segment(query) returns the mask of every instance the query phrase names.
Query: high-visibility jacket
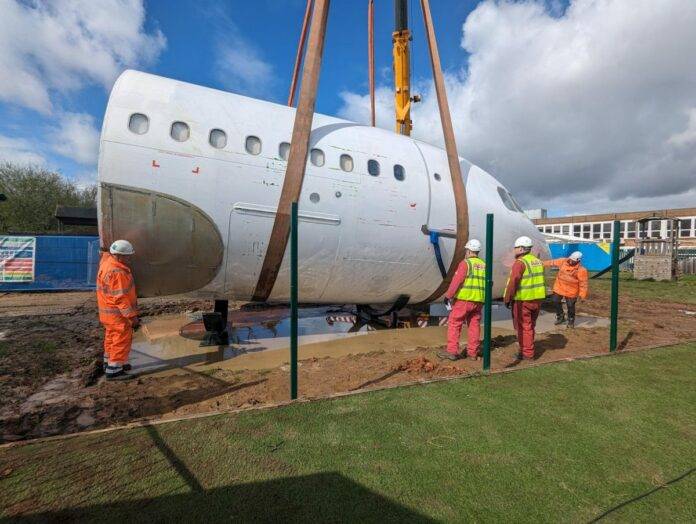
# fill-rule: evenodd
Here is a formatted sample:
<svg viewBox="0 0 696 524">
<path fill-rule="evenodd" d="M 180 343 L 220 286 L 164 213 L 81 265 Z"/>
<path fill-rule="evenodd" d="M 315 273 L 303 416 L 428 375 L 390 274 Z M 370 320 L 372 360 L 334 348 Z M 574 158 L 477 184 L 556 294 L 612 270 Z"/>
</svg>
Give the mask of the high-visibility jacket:
<svg viewBox="0 0 696 524">
<path fill-rule="evenodd" d="M 588 271 L 579 263 L 571 265 L 568 258 L 561 258 L 542 262 L 544 266 L 559 267 L 559 272 L 554 283 L 553 292 L 564 297 L 573 298 L 579 297 L 583 299 L 587 298 L 588 292 Z"/>
<path fill-rule="evenodd" d="M 544 268 L 542 261 L 530 253 L 528 253 L 523 256 L 518 258 L 525 266 L 524 272 L 518 286 L 515 294 L 512 300 L 519 301 L 528 301 L 544 299 L 546 295 Z"/>
<path fill-rule="evenodd" d="M 137 317 L 137 297 L 133 277 L 128 266 L 120 262 L 112 255 L 108 253 L 104 253 L 101 258 L 97 276 L 96 288 L 100 322 L 104 324 L 111 324 L 121 322 L 125 319 L 131 319 Z"/>
<path fill-rule="evenodd" d="M 465 279 L 456 296 L 458 300 L 483 303 L 485 299 L 485 262 L 481 259 L 477 257 L 466 258 L 467 270 L 467 274 Z"/>
</svg>

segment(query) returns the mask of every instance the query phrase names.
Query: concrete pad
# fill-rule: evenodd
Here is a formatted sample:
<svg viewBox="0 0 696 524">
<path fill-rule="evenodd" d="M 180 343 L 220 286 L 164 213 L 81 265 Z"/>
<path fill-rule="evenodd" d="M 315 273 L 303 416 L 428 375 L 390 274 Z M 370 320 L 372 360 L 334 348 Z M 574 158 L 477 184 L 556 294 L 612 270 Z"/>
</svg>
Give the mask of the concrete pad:
<svg viewBox="0 0 696 524">
<path fill-rule="evenodd" d="M 161 317 L 148 322 L 134 338 L 131 359 L 135 371 L 145 373 L 153 372 L 162 373 L 201 371 L 219 368 L 233 370 L 276 368 L 289 362 L 289 337 L 285 335 L 284 318 L 270 328 L 266 321 L 259 326 L 251 325 L 234 329 L 230 336 L 233 341 L 229 346 L 213 347 L 200 347 L 198 340 L 188 339 L 179 335 L 180 329 L 196 317 L 184 314 Z M 334 357 L 381 351 L 409 351 L 420 348 L 442 347 L 446 344 L 447 326 L 435 326 L 420 328 L 349 332 L 351 323 L 327 324 L 324 310 L 316 310 L 317 315 L 301 317 L 299 344 L 299 359 Z M 493 308 L 492 336 L 514 334 L 510 312 L 503 305 Z M 537 322 L 537 333 L 565 332 L 566 326 L 554 326 L 555 314 L 542 311 Z M 591 328 L 608 326 L 608 319 L 580 316 L 576 320 L 576 328 Z M 466 329 L 460 338 L 463 346 L 466 342 Z M 262 337 L 255 338 L 254 332 Z"/>
</svg>

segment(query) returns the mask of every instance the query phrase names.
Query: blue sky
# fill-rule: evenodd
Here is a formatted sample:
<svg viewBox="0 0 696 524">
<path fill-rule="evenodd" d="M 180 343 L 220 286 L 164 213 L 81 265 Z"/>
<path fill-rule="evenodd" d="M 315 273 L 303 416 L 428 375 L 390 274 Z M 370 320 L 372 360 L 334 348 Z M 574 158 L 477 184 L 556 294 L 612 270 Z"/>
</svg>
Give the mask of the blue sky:
<svg viewBox="0 0 696 524">
<path fill-rule="evenodd" d="M 156 59 L 139 67 L 153 73 L 185 81 L 237 92 L 282 103 L 286 100 L 305 4 L 304 0 L 213 1 L 173 0 L 155 0 L 145 2 L 146 16 L 143 29 L 147 34 L 160 30 L 166 39 L 166 45 Z M 366 3 L 352 0 L 334 0 L 331 6 L 317 108 L 322 113 L 336 114 L 341 104 L 339 93 L 343 91 L 365 91 L 367 87 L 367 58 Z M 88 176 L 95 168 L 93 163 L 78 161 L 47 147 L 56 118 L 56 114 L 46 115 L 15 103 L 0 101 L 0 135 L 27 141 L 36 153 L 45 158 L 48 166 L 59 170 L 70 177 Z M 452 69 L 461 68 L 468 56 L 460 46 L 462 24 L 477 2 L 452 0 L 433 2 L 433 16 L 437 24 L 443 67 Z M 108 87 L 87 81 L 81 89 L 64 91 L 53 89 L 50 94 L 60 111 L 92 115 L 95 126 L 99 130 L 108 97 Z M 270 73 L 262 78 L 271 80 L 258 83 L 240 81 L 220 70 L 221 47 L 244 45 L 260 61 L 268 65 Z M 391 82 L 391 33 L 393 26 L 393 6 L 391 0 L 377 0 L 375 12 L 376 38 L 376 68 L 379 79 L 384 83 Z M 411 0 L 412 24 L 414 33 L 413 52 L 414 77 L 429 75 L 429 62 L 424 40 L 419 1 Z"/>
<path fill-rule="evenodd" d="M 696 206 L 696 12 L 696 2 L 689 0 L 480 0 L 430 0 L 460 154 L 498 177 L 525 207 L 545 207 L 557 214 Z M 285 103 L 306 0 L 0 0 L 0 160 L 39 164 L 59 171 L 82 184 L 95 182 L 99 131 L 110 87 L 123 68 L 134 68 L 176 79 Z M 366 0 L 332 0 L 316 110 L 365 123 L 367 116 L 367 73 Z M 413 112 L 415 137 L 441 146 L 442 138 L 418 0 L 411 0 L 414 91 L 424 96 Z M 375 0 L 377 93 L 378 126 L 392 128 L 393 117 L 391 64 L 392 0 Z"/>
</svg>

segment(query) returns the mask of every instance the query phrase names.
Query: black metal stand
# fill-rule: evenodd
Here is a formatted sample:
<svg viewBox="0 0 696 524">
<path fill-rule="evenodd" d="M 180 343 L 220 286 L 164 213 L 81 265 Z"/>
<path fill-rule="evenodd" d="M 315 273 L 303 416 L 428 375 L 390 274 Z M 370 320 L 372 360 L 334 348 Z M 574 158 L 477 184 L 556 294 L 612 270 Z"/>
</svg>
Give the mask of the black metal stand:
<svg viewBox="0 0 696 524">
<path fill-rule="evenodd" d="M 204 339 L 200 344 L 200 347 L 219 346 L 229 344 L 229 334 L 227 329 L 228 313 L 228 300 L 215 300 L 214 309 L 214 313 L 203 313 L 203 320 L 206 331 Z"/>
</svg>

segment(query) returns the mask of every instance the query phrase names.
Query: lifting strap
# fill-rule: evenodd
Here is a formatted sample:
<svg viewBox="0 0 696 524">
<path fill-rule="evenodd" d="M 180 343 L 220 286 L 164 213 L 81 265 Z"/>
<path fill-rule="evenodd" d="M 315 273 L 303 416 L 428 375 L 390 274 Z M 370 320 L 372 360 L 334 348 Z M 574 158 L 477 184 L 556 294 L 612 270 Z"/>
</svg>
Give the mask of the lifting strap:
<svg viewBox="0 0 696 524">
<path fill-rule="evenodd" d="M 447 273 L 443 261 L 440 248 L 439 241 L 440 234 L 435 231 L 430 231 L 429 235 L 430 241 L 433 246 L 435 256 L 442 278 L 446 278 Z"/>
</svg>

